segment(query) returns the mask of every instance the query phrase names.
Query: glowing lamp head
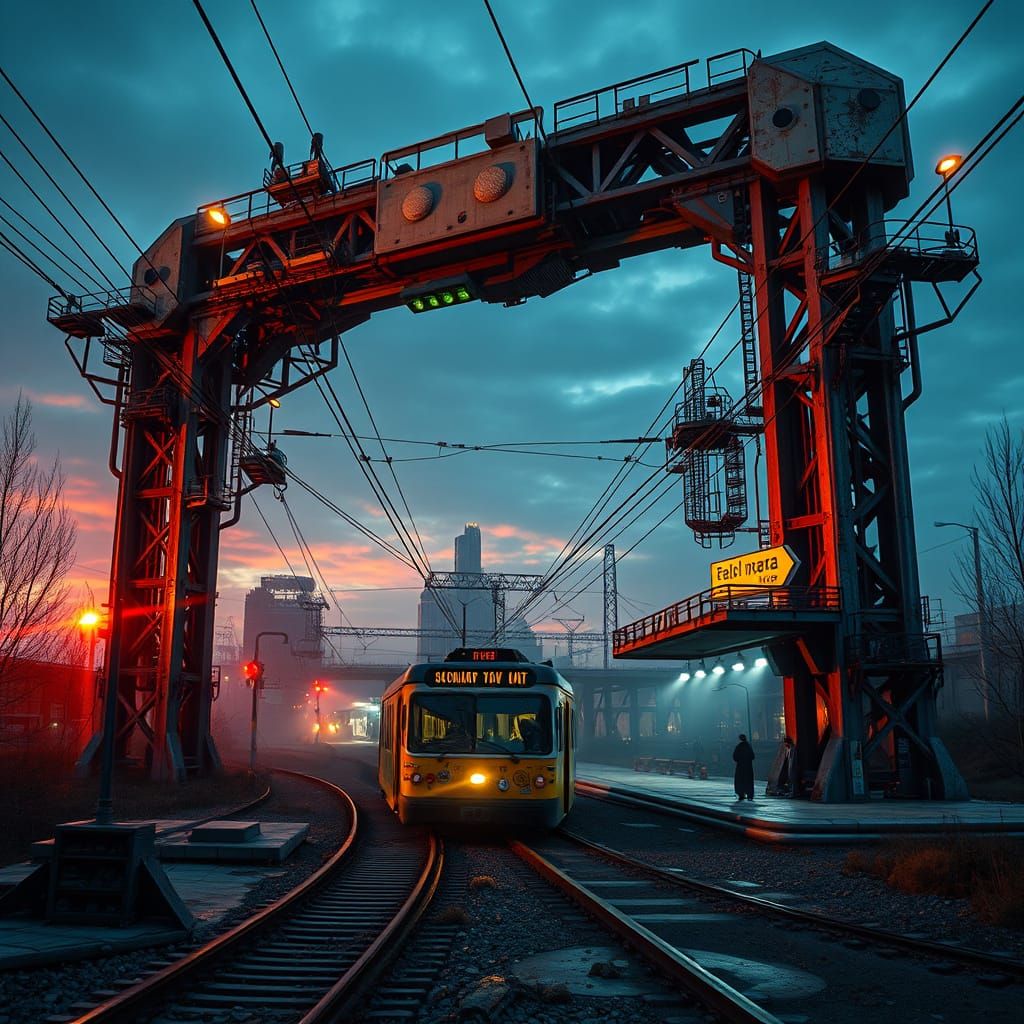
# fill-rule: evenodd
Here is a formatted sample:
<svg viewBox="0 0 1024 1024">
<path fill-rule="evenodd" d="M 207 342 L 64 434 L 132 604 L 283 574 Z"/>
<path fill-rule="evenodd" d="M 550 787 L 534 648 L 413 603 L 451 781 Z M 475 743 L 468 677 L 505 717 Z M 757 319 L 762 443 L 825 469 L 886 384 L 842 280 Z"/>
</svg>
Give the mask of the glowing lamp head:
<svg viewBox="0 0 1024 1024">
<path fill-rule="evenodd" d="M 470 782 L 474 785 L 483 785 L 486 781 L 486 777 L 483 773 L 475 772 L 470 775 Z"/>
<path fill-rule="evenodd" d="M 690 680 L 691 676 L 690 672 L 682 672 L 679 677 L 678 681 L 682 682 L 686 682 Z"/>
<path fill-rule="evenodd" d="M 959 168 L 963 161 L 963 156 L 959 154 L 949 154 L 941 158 L 936 165 L 935 172 L 944 178 L 947 178 Z"/>
<path fill-rule="evenodd" d="M 763 657 L 760 657 L 755 660 L 755 668 L 763 668 L 767 667 L 768 663 L 767 659 Z"/>
<path fill-rule="evenodd" d="M 698 669 L 695 673 L 695 677 L 699 680 L 706 678 L 707 672 L 703 669 Z"/>
<path fill-rule="evenodd" d="M 315 723 L 312 728 L 313 733 L 315 734 L 319 732 L 320 730 L 320 725 L 319 723 Z"/>
<path fill-rule="evenodd" d="M 738 660 L 731 666 L 733 671 L 740 672 L 744 671 L 745 667 L 744 663 Z"/>
<path fill-rule="evenodd" d="M 221 206 L 216 206 L 208 208 L 205 212 L 208 221 L 213 225 L 217 227 L 227 227 L 231 222 L 231 218 L 227 211 Z"/>
<path fill-rule="evenodd" d="M 83 628 L 93 628 L 99 623 L 100 617 L 98 613 L 92 610 L 89 610 L 82 614 L 82 615 L 78 621 L 78 625 Z"/>
<path fill-rule="evenodd" d="M 715 676 L 719 676 L 725 673 L 725 669 L 721 664 L 715 665 L 712 671 Z"/>
</svg>

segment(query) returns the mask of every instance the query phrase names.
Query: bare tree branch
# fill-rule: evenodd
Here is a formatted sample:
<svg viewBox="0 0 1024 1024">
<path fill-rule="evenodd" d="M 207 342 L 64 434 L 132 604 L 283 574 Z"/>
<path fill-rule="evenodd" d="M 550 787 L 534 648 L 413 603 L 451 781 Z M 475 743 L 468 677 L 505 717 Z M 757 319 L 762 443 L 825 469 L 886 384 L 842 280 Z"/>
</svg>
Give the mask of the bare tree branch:
<svg viewBox="0 0 1024 1024">
<path fill-rule="evenodd" d="M 971 674 L 976 686 L 988 704 L 993 727 L 992 741 L 999 744 L 1014 770 L 1024 775 L 1024 430 L 1012 431 L 1006 417 L 986 435 L 983 462 L 973 470 L 972 481 L 977 504 L 976 517 L 981 547 L 981 569 L 984 616 L 978 623 L 979 644 L 984 644 L 984 672 L 980 661 Z M 977 609 L 976 577 L 973 559 L 965 553 L 959 557 L 955 583 L 956 594 L 970 607 Z"/>
<path fill-rule="evenodd" d="M 0 708 L 23 699 L 31 679 L 26 663 L 58 661 L 74 642 L 69 613 L 67 578 L 75 557 L 76 525 L 63 500 L 64 479 L 58 456 L 46 467 L 35 458 L 36 439 L 32 429 L 32 410 L 30 401 L 19 394 L 14 410 L 0 423 Z"/>
</svg>

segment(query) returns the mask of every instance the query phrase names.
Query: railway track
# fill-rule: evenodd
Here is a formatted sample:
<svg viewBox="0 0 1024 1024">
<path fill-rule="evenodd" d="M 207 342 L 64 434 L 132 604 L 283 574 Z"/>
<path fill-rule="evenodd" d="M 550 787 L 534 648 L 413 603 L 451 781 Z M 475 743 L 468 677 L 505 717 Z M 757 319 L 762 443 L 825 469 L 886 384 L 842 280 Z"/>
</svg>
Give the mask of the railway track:
<svg viewBox="0 0 1024 1024">
<path fill-rule="evenodd" d="M 1015 1021 L 1019 1012 L 1019 992 L 1012 983 L 1024 980 L 1024 966 L 1019 961 L 836 920 L 670 873 L 564 831 L 534 843 L 512 842 L 513 852 L 655 966 L 679 988 L 722 1021 L 735 1022 L 826 1019 L 832 1022 L 857 1019 L 858 1004 L 879 1007 L 872 1016 L 876 1022 L 906 1020 L 884 990 L 916 986 L 921 1009 L 937 1020 Z"/>
<path fill-rule="evenodd" d="M 937 942 L 875 926 L 837 919 L 817 912 L 787 906 L 782 903 L 691 877 L 653 865 L 576 834 L 572 830 L 563 828 L 559 833 L 573 842 L 627 868 L 657 879 L 666 884 L 704 895 L 721 899 L 807 927 L 823 929 L 880 946 L 905 950 L 926 957 L 1004 972 L 1024 981 L 1024 961 L 1005 955 L 994 954 L 949 942 Z"/>
<path fill-rule="evenodd" d="M 348 808 L 351 825 L 347 838 L 329 860 L 301 885 L 239 925 L 74 1019 L 77 1024 L 193 1021 L 215 1011 L 247 1011 L 258 1021 L 299 1021 L 310 1024 L 331 1019 L 355 999 L 398 948 L 435 889 L 443 863 L 442 847 L 436 839 L 401 830 L 383 811 L 360 812 L 345 791 L 322 779 L 289 770 L 288 775 L 308 780 L 333 792 Z"/>
</svg>

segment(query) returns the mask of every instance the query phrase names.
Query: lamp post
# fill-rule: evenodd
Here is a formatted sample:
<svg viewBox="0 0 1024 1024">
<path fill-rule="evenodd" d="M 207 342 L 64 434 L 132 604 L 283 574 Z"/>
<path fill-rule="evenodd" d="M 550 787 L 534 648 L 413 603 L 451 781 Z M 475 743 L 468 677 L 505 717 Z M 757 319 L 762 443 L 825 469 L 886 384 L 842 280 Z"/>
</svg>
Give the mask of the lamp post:
<svg viewBox="0 0 1024 1024">
<path fill-rule="evenodd" d="M 955 522 L 935 522 L 934 526 L 938 528 L 954 526 L 967 530 L 971 534 L 973 545 L 976 609 L 978 621 L 979 667 L 981 676 L 982 690 L 983 712 L 986 722 L 989 718 L 989 694 L 987 664 L 987 612 L 984 593 L 979 533 L 979 527 Z"/>
<path fill-rule="evenodd" d="M 481 598 L 475 597 L 465 600 L 457 597 L 455 598 L 462 607 L 462 618 L 461 645 L 464 649 L 467 645 L 467 608 L 468 604 L 474 603 Z"/>
<path fill-rule="evenodd" d="M 960 242 L 959 234 L 954 227 L 952 214 L 948 180 L 962 164 L 964 158 L 959 154 L 950 154 L 941 158 L 936 165 L 935 171 L 943 180 L 949 227 L 946 236 L 947 244 L 951 246 L 959 246 Z"/>
<path fill-rule="evenodd" d="M 272 440 L 272 427 L 274 410 L 281 407 L 281 402 L 275 398 L 269 398 L 268 402 L 270 410 L 268 421 L 268 446 Z"/>
<path fill-rule="evenodd" d="M 93 610 L 88 610 L 82 614 L 77 624 L 88 636 L 88 651 L 86 663 L 87 670 L 91 672 L 95 672 L 95 653 L 98 628 L 100 620 L 99 614 Z"/>
<path fill-rule="evenodd" d="M 723 683 L 714 688 L 714 692 L 720 692 L 729 687 L 737 687 L 743 690 L 745 695 L 748 726 L 748 731 L 747 733 L 748 741 L 752 743 L 752 724 L 749 695 L 748 688 L 743 684 L 736 682 L 730 682 L 728 683 Z"/>
<path fill-rule="evenodd" d="M 96 722 L 97 707 L 99 700 L 99 690 L 95 664 L 95 657 L 97 638 L 99 632 L 100 616 L 95 610 L 89 609 L 82 614 L 78 621 L 78 625 L 88 637 L 88 651 L 86 661 L 86 668 L 92 687 L 92 705 L 89 712 L 90 719 L 95 726 Z"/>
<path fill-rule="evenodd" d="M 259 655 L 260 639 L 265 636 L 275 636 L 283 639 L 287 643 L 291 643 L 287 633 L 278 631 L 262 631 L 256 634 L 253 663 L 257 668 L 250 680 L 252 687 L 250 754 L 249 770 L 251 774 L 255 772 L 257 734 L 258 698 L 263 685 L 262 672 L 262 665 L 259 661 Z"/>
</svg>

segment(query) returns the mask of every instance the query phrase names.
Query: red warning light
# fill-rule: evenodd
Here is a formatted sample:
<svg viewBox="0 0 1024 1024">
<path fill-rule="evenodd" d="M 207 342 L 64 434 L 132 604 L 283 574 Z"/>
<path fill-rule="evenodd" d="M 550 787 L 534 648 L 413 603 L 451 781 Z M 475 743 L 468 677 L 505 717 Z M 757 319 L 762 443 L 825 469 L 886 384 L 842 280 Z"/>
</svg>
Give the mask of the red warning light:
<svg viewBox="0 0 1024 1024">
<path fill-rule="evenodd" d="M 251 686 L 260 682 L 263 678 L 264 666 L 262 662 L 254 660 L 243 664 L 243 673 L 247 681 L 247 685 Z"/>
</svg>

